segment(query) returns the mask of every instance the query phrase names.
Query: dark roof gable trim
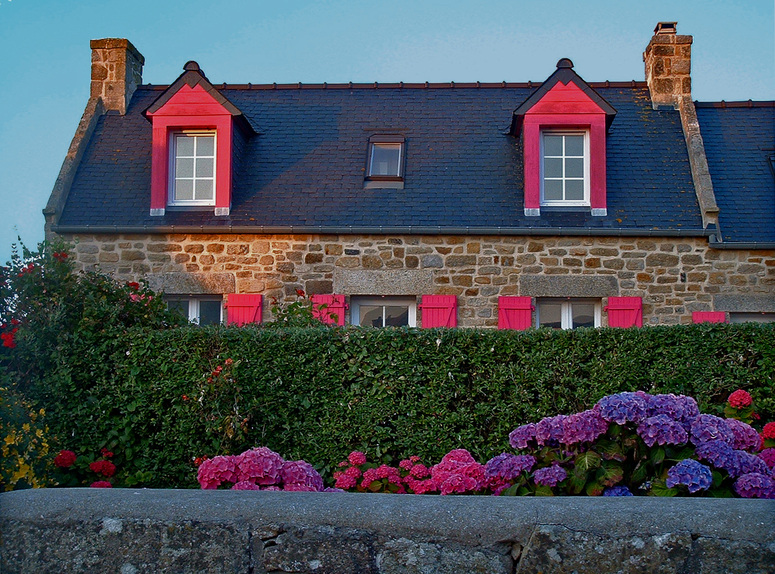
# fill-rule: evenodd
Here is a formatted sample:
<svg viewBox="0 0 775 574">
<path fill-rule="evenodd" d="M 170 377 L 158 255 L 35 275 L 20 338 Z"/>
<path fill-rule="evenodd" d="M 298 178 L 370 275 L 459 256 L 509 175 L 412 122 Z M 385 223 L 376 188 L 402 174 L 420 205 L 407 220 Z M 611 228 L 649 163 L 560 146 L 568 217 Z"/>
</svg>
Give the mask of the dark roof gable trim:
<svg viewBox="0 0 775 574">
<path fill-rule="evenodd" d="M 233 104 L 216 88 L 211 84 L 195 61 L 188 61 L 184 67 L 184 71 L 147 109 L 142 112 L 144 117 L 150 121 L 149 115 L 160 110 L 185 84 L 192 88 L 199 85 L 234 117 L 241 127 L 247 129 L 250 134 L 258 133 L 239 109 Z"/>
<path fill-rule="evenodd" d="M 566 57 L 557 62 L 557 69 L 532 95 L 514 110 L 510 134 L 518 137 L 521 130 L 521 124 L 525 114 L 536 104 L 559 82 L 567 86 L 571 81 L 588 96 L 606 115 L 606 128 L 610 127 L 617 111 L 574 71 L 572 61 Z"/>
<path fill-rule="evenodd" d="M 718 232 L 714 227 L 703 230 L 665 229 L 625 229 L 546 227 L 455 227 L 433 226 L 243 226 L 193 226 L 189 225 L 145 226 L 120 226 L 58 225 L 53 227 L 53 232 L 61 234 L 95 233 L 152 234 L 198 234 L 203 233 L 276 235 L 299 234 L 387 235 L 445 235 L 540 236 L 552 236 L 556 235 L 606 237 L 709 237 Z"/>
</svg>

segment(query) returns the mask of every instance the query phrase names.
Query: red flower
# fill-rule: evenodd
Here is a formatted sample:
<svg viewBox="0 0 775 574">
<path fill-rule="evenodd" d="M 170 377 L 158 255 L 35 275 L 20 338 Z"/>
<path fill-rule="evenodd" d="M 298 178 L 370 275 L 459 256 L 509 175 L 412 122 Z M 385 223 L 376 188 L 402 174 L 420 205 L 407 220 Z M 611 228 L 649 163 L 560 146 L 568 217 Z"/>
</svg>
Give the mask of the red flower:
<svg viewBox="0 0 775 574">
<path fill-rule="evenodd" d="M 109 451 L 105 448 L 104 447 L 101 451 L 102 456 L 105 458 L 112 458 L 114 455 L 114 453 L 110 451 Z"/>
<path fill-rule="evenodd" d="M 209 457 L 205 456 L 201 456 L 203 457 L 199 457 L 195 458 L 194 463 L 196 467 L 199 467 L 204 461 L 208 460 Z"/>
<path fill-rule="evenodd" d="M 112 488 L 112 484 L 110 482 L 106 481 L 94 481 L 90 486 L 90 487 L 95 488 Z"/>
<path fill-rule="evenodd" d="M 752 397 L 746 390 L 738 389 L 731 394 L 728 399 L 728 404 L 733 408 L 740 409 L 748 407 L 752 404 Z"/>
<path fill-rule="evenodd" d="M 761 435 L 764 439 L 775 439 L 775 422 L 771 422 L 766 424 L 763 428 Z"/>
<path fill-rule="evenodd" d="M 129 288 L 135 291 L 139 290 L 140 288 L 140 284 L 136 282 L 128 282 L 127 285 Z"/>
<path fill-rule="evenodd" d="M 184 402 L 186 402 L 190 400 L 190 399 L 187 395 L 183 394 L 181 397 Z"/>
<path fill-rule="evenodd" d="M 109 461 L 105 460 L 101 460 L 93 462 L 89 465 L 89 469 L 98 474 L 101 474 L 106 477 L 110 477 L 114 475 L 116 471 L 116 466 Z"/>
<path fill-rule="evenodd" d="M 304 290 L 300 289 L 296 289 L 296 293 L 298 297 L 305 297 L 305 293 Z"/>
<path fill-rule="evenodd" d="M 69 468 L 74 464 L 76 460 L 76 456 L 74 452 L 67 450 L 61 450 L 59 454 L 55 457 L 54 462 L 55 465 L 60 468 Z"/>
<path fill-rule="evenodd" d="M 68 257 L 68 253 L 63 251 L 64 252 L 54 252 L 53 255 L 54 258 L 59 261 L 63 261 L 67 259 Z"/>
</svg>

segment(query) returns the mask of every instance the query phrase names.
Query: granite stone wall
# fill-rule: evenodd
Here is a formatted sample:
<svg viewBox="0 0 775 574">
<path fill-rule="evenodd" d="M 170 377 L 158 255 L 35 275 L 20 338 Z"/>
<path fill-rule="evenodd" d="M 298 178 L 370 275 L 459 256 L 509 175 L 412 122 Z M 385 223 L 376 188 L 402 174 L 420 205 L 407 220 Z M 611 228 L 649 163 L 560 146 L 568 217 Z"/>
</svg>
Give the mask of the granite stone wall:
<svg viewBox="0 0 775 574">
<path fill-rule="evenodd" d="M 270 235 L 206 234 L 150 235 L 83 235 L 64 237 L 75 244 L 75 262 L 80 269 L 100 269 L 124 281 L 147 278 L 153 287 L 169 294 L 193 294 L 263 293 L 266 307 L 273 296 L 279 300 L 295 297 L 297 288 L 311 294 L 339 293 L 347 295 L 397 295 L 450 294 L 458 296 L 458 325 L 465 327 L 497 327 L 497 298 L 502 295 L 541 297 L 590 297 L 606 302 L 608 296 L 635 296 L 643 298 L 644 325 L 691 323 L 691 311 L 775 311 L 775 251 L 712 250 L 702 238 L 621 238 L 428 235 L 418 236 L 336 235 Z M 734 308 L 724 307 L 734 300 Z"/>
<path fill-rule="evenodd" d="M 766 500 L 676 498 L 423 496 L 374 494 L 241 491 L 86 489 L 27 490 L 0 494 L 0 571 L 9 574 L 35 572 L 96 572 L 130 574 L 157 572 L 306 573 L 322 574 L 467 573 L 519 574 L 532 573 L 618 573 L 765 574 L 775 571 L 775 505 Z"/>
</svg>

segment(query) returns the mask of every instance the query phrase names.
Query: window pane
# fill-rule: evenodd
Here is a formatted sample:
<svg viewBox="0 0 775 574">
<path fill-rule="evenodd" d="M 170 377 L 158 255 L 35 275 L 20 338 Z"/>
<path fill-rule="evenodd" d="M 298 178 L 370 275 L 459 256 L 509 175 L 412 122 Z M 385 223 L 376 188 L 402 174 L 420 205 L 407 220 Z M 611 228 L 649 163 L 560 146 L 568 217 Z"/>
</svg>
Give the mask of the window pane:
<svg viewBox="0 0 775 574">
<path fill-rule="evenodd" d="M 175 185 L 175 200 L 193 200 L 193 180 L 188 180 L 184 179 L 182 180 L 176 180 Z"/>
<path fill-rule="evenodd" d="M 187 322 L 189 319 L 189 302 L 185 300 L 171 300 L 167 302 L 167 306 L 170 311 L 180 314 Z"/>
<path fill-rule="evenodd" d="M 563 184 L 562 180 L 545 180 L 544 185 L 544 200 L 563 200 Z"/>
<path fill-rule="evenodd" d="M 199 301 L 199 325 L 213 325 L 220 324 L 221 320 L 221 301 Z"/>
<path fill-rule="evenodd" d="M 196 164 L 196 177 L 213 177 L 213 170 L 214 158 L 198 158 Z"/>
<path fill-rule="evenodd" d="M 584 184 L 583 180 L 565 180 L 565 199 L 571 201 L 579 201 L 584 199 Z"/>
<path fill-rule="evenodd" d="M 584 163 L 583 158 L 569 158 L 565 160 L 565 177 L 572 178 L 582 178 L 584 175 Z"/>
<path fill-rule="evenodd" d="M 548 327 L 556 329 L 562 329 L 562 324 L 561 318 L 562 312 L 562 303 L 546 302 L 539 302 L 538 307 L 538 321 L 540 327 Z"/>
<path fill-rule="evenodd" d="M 730 312 L 729 317 L 731 323 L 742 323 L 746 322 L 767 323 L 775 322 L 775 313 L 763 312 Z"/>
<path fill-rule="evenodd" d="M 544 177 L 551 178 L 563 178 L 563 162 L 562 158 L 544 158 Z"/>
<path fill-rule="evenodd" d="M 191 157 L 194 155 L 194 138 L 190 136 L 184 135 L 177 135 L 175 139 L 176 147 L 176 157 L 182 157 L 184 156 Z"/>
<path fill-rule="evenodd" d="M 383 325 L 382 316 L 383 306 L 364 305 L 360 305 L 360 325 L 363 326 L 382 327 Z"/>
<path fill-rule="evenodd" d="M 401 144 L 372 144 L 371 175 L 399 176 L 399 160 Z"/>
<path fill-rule="evenodd" d="M 544 144 L 544 155 L 549 156 L 563 156 L 563 148 L 562 144 L 563 136 L 555 135 L 545 135 L 543 140 Z"/>
<path fill-rule="evenodd" d="M 197 156 L 214 156 L 214 136 L 196 136 L 196 146 Z"/>
<path fill-rule="evenodd" d="M 396 327 L 408 325 L 408 308 L 405 306 L 385 306 L 385 322 L 386 326 L 392 326 Z"/>
<path fill-rule="evenodd" d="M 583 157 L 584 153 L 584 136 L 580 135 L 566 135 L 565 138 L 565 156 L 572 156 Z"/>
<path fill-rule="evenodd" d="M 594 327 L 595 308 L 593 303 L 572 303 L 572 328 L 585 327 Z"/>
<path fill-rule="evenodd" d="M 196 180 L 196 189 L 195 200 L 211 200 L 213 197 L 213 180 Z"/>
<path fill-rule="evenodd" d="M 192 178 L 194 173 L 194 158 L 177 158 L 175 164 L 175 178 Z"/>
</svg>

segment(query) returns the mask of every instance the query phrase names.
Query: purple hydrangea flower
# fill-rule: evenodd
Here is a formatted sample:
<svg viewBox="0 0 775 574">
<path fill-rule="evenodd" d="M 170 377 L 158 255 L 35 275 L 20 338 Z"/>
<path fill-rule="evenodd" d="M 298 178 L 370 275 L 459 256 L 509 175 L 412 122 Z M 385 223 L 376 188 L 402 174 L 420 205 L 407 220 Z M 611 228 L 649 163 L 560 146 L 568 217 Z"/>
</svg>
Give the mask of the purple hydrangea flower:
<svg viewBox="0 0 775 574">
<path fill-rule="evenodd" d="M 567 476 L 566 470 L 558 465 L 554 464 L 554 465 L 536 470 L 534 474 L 534 480 L 536 484 L 553 487 L 563 481 Z"/>
<path fill-rule="evenodd" d="M 638 422 L 647 417 L 648 411 L 647 395 L 645 393 L 625 392 L 607 396 L 600 399 L 594 408 L 605 420 L 615 422 L 620 425 L 630 422 Z"/>
<path fill-rule="evenodd" d="M 650 448 L 655 444 L 664 445 L 664 444 L 679 445 L 685 444 L 688 440 L 688 434 L 681 424 L 664 413 L 659 415 L 651 416 L 641 421 L 637 428 L 637 433 Z"/>
<path fill-rule="evenodd" d="M 775 448 L 768 448 L 761 451 L 758 456 L 764 461 L 771 470 L 775 470 Z"/>
<path fill-rule="evenodd" d="M 507 480 L 511 480 L 516 478 L 524 471 L 530 471 L 536 462 L 535 457 L 528 455 L 516 455 L 503 453 L 491 459 L 486 463 L 484 472 L 487 479 L 500 478 Z"/>
<path fill-rule="evenodd" d="M 283 463 L 281 474 L 283 482 L 283 489 L 287 491 L 323 491 L 323 483 L 322 478 L 312 465 L 302 460 L 298 461 L 287 461 Z"/>
<path fill-rule="evenodd" d="M 603 496 L 611 496 L 615 497 L 624 496 L 634 496 L 631 492 L 627 486 L 612 486 L 614 487 L 609 487 L 604 490 Z"/>
<path fill-rule="evenodd" d="M 760 473 L 748 473 L 740 477 L 735 483 L 733 488 L 738 495 L 745 498 L 756 498 L 771 499 L 775 498 L 775 481 L 770 477 Z"/>
<path fill-rule="evenodd" d="M 761 440 L 757 431 L 749 425 L 741 421 L 734 419 L 725 419 L 725 423 L 734 436 L 732 447 L 736 449 L 752 452 L 758 452 L 761 445 Z"/>
<path fill-rule="evenodd" d="M 705 414 L 701 414 L 696 417 L 691 424 L 691 442 L 696 445 L 712 440 L 722 440 L 731 446 L 734 444 L 734 435 L 727 425 L 725 419 L 713 415 Z"/>
<path fill-rule="evenodd" d="M 705 460 L 711 463 L 716 468 L 727 470 L 734 466 L 735 451 L 731 446 L 722 440 L 716 439 L 701 443 L 696 448 L 696 454 L 701 460 Z"/>
<path fill-rule="evenodd" d="M 608 428 L 608 422 L 604 419 L 594 410 L 586 410 L 586 411 L 568 416 L 563 423 L 563 434 L 560 442 L 567 445 L 593 441 L 607 432 Z"/>
<path fill-rule="evenodd" d="M 691 423 L 699 414 L 699 408 L 694 398 L 683 395 L 665 394 L 651 396 L 648 402 L 648 416 L 654 416 L 663 414 L 680 423 L 687 428 Z"/>
<path fill-rule="evenodd" d="M 528 448 L 530 442 L 535 440 L 536 436 L 536 424 L 533 423 L 529 423 L 516 428 L 509 435 L 509 442 L 513 449 L 524 449 Z"/>
<path fill-rule="evenodd" d="M 552 441 L 561 441 L 563 434 L 563 422 L 567 416 L 563 415 L 558 415 L 553 417 L 547 417 L 543 419 L 536 424 L 535 432 L 536 440 L 539 446 L 543 446 L 550 443 Z"/>
<path fill-rule="evenodd" d="M 757 456 L 742 450 L 734 450 L 732 456 L 729 467 L 726 469 L 731 477 L 737 477 L 751 473 L 758 473 L 766 475 L 770 474 L 769 468 L 763 459 Z"/>
<path fill-rule="evenodd" d="M 692 459 L 684 459 L 668 470 L 668 477 L 666 481 L 667 488 L 671 488 L 680 484 L 687 486 L 690 493 L 694 493 L 700 490 L 706 490 L 710 487 L 712 480 L 712 473 L 710 468 Z"/>
</svg>

